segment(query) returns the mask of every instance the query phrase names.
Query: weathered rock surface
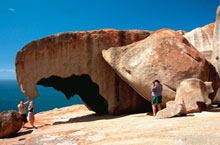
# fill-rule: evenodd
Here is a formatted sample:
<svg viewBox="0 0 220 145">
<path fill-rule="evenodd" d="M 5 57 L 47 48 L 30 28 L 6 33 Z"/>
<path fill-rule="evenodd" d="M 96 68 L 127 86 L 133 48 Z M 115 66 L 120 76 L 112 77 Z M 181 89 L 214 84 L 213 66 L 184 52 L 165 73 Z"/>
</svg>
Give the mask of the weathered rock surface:
<svg viewBox="0 0 220 145">
<path fill-rule="evenodd" d="M 201 111 L 197 109 L 200 109 L 197 103 L 200 102 L 200 103 L 204 103 L 204 105 L 208 107 L 209 106 L 211 105 L 211 101 L 209 98 L 209 94 L 212 93 L 213 93 L 212 82 L 204 82 L 198 79 L 192 78 L 190 78 L 182 81 L 177 89 L 175 100 L 178 103 L 176 104 L 180 104 L 184 103 L 186 105 L 184 105 L 186 109 L 187 113 L 189 113 L 193 111 Z"/>
<path fill-rule="evenodd" d="M 166 108 L 161 110 L 158 112 L 157 111 L 156 117 L 157 119 L 161 119 L 173 117 L 177 115 L 187 114 L 186 113 L 185 108 L 183 104 L 178 104 L 174 101 L 170 101 L 166 103 Z"/>
<path fill-rule="evenodd" d="M 0 114 L 0 138 L 7 137 L 9 137 L 13 135 L 19 131 L 21 129 L 23 122 L 21 118 L 21 116 L 18 112 L 14 111 L 5 111 Z"/>
<path fill-rule="evenodd" d="M 188 32 L 183 30 L 182 30 L 178 30 L 177 32 L 182 35 L 184 35 Z"/>
<path fill-rule="evenodd" d="M 148 31 L 131 30 L 125 31 L 110 29 L 104 29 L 104 30 L 73 32 L 60 33 L 52 35 L 32 42 L 28 44 L 17 53 L 16 58 L 16 71 L 18 83 L 22 92 L 24 95 L 33 99 L 38 96 L 36 85 L 42 85 L 48 87 L 53 87 L 57 90 L 62 91 L 68 99 L 75 94 L 79 94 L 83 102 L 92 110 L 98 113 L 109 113 L 113 114 L 134 112 L 143 111 L 150 107 L 150 103 L 141 97 L 130 87 L 122 80 L 118 77 L 109 65 L 103 60 L 101 52 L 105 49 L 112 47 L 124 46 L 143 39 L 149 36 L 152 32 Z"/>
<path fill-rule="evenodd" d="M 100 145 L 123 145 L 128 144 L 171 145 L 175 144 L 190 145 L 199 145 L 203 144 L 208 145 L 217 145 L 220 141 L 220 123 L 219 119 L 220 117 L 219 108 L 214 108 L 209 111 L 204 111 L 200 113 L 192 113 L 186 116 L 167 119 L 156 119 L 153 116 L 143 113 L 128 115 L 113 116 L 109 115 L 99 116 L 90 111 L 86 110 L 85 106 L 80 106 L 72 106 L 39 113 L 35 115 L 37 129 L 21 129 L 18 133 L 18 135 L 12 138 L 0 139 L 0 145 L 16 145 L 21 144 L 34 145 L 38 144 L 39 145 L 45 144 L 56 145 L 62 144 L 69 145 L 77 144 L 81 145 L 85 144 Z M 31 127 L 28 123 L 26 126 Z"/>
<path fill-rule="evenodd" d="M 213 48 L 212 58 L 211 60 L 216 69 L 219 75 L 220 73 L 220 5 L 217 10 L 216 18 L 216 22 L 214 30 L 213 43 L 212 50 Z"/>
<path fill-rule="evenodd" d="M 176 101 L 171 101 L 167 103 L 167 108 L 166 108 L 162 110 L 157 113 L 157 117 L 158 119 L 167 118 L 182 114 L 186 114 L 196 112 L 200 112 L 205 109 L 209 107 L 211 105 L 211 101 L 209 98 L 209 94 L 214 92 L 213 91 L 212 86 L 212 82 L 204 82 L 198 79 L 192 78 L 190 78 L 182 81 L 177 89 L 175 100 Z"/>
<path fill-rule="evenodd" d="M 220 6 L 219 6 L 216 13 L 216 22 L 214 23 L 209 24 L 201 28 L 197 28 L 185 34 L 184 37 L 197 49 L 214 65 L 219 75 L 220 73 L 220 59 L 219 61 L 220 55 L 220 15 Z"/>
<path fill-rule="evenodd" d="M 211 60 L 212 52 L 213 39 L 213 35 L 215 24 L 216 23 L 212 23 L 200 28 L 197 28 L 191 31 L 192 32 L 185 33 L 184 37 L 199 51 L 207 58 L 205 59 Z"/>
<path fill-rule="evenodd" d="M 213 66 L 205 59 L 203 55 L 190 44 L 183 36 L 176 32 L 172 30 L 168 29 L 163 29 L 155 32 L 147 38 L 143 40 L 126 46 L 120 47 L 114 47 L 103 51 L 103 57 L 124 81 L 126 82 L 140 94 L 149 101 L 153 100 L 152 99 L 151 92 L 151 84 L 154 79 L 159 79 L 163 85 L 163 105 L 170 100 L 174 100 L 177 87 L 182 80 L 189 78 L 197 78 L 203 81 L 209 81 L 213 82 L 213 88 L 215 92 L 211 95 L 211 99 L 213 99 L 217 90 L 219 86 L 219 77 Z"/>
<path fill-rule="evenodd" d="M 214 28 L 213 41 L 212 49 L 213 51 L 211 61 L 212 63 L 215 67 L 219 75 L 220 75 L 220 58 L 219 60 L 220 56 L 220 5 L 217 10 L 216 19 L 216 24 Z M 220 101 L 220 89 L 219 89 L 214 101 Z"/>
</svg>

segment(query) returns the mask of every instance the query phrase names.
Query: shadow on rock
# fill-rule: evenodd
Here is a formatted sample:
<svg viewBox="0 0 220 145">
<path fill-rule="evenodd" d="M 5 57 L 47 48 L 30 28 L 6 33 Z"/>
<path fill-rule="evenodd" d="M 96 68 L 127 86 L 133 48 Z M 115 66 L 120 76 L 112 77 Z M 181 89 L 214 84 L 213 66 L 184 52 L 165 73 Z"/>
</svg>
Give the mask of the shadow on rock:
<svg viewBox="0 0 220 145">
<path fill-rule="evenodd" d="M 5 137 L 5 139 L 8 138 L 12 138 L 22 136 L 29 134 L 33 132 L 33 130 L 26 130 L 28 131 L 23 131 L 19 132 L 7 137 Z"/>
<path fill-rule="evenodd" d="M 204 109 L 204 111 L 211 112 L 220 112 L 220 104 L 216 105 L 212 105 L 208 108 Z"/>
<path fill-rule="evenodd" d="M 54 122 L 53 125 L 64 124 L 69 123 L 84 122 L 88 122 L 100 120 L 106 120 L 118 118 L 123 117 L 129 115 L 127 114 L 119 115 L 115 116 L 111 115 L 101 115 L 93 114 L 89 114 L 89 115 L 77 117 L 75 118 L 71 118 L 67 121 L 62 121 Z"/>
</svg>

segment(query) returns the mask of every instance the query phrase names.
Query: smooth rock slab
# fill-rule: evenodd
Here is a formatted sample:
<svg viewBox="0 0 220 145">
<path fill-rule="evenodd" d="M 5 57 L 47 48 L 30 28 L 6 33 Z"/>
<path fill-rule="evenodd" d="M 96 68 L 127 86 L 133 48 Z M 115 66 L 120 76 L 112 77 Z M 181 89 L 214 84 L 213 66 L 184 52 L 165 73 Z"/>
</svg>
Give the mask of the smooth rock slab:
<svg viewBox="0 0 220 145">
<path fill-rule="evenodd" d="M 214 108 L 210 112 L 206 111 L 199 113 L 193 113 L 186 116 L 164 119 L 155 119 L 155 117 L 145 114 L 147 113 L 132 114 L 116 116 L 109 115 L 101 116 L 94 115 L 94 112 L 86 110 L 85 106 L 80 104 L 84 109 L 78 107 L 80 105 L 77 105 L 66 107 L 36 114 L 36 120 L 35 124 L 38 128 L 31 133 L 16 137 L 4 139 L 0 140 L 0 145 L 19 144 L 35 145 L 38 144 L 48 144 L 55 145 L 62 144 L 69 145 L 77 144 L 108 145 L 125 145 L 129 144 L 140 145 L 175 145 L 173 144 L 182 145 L 218 145 L 220 141 L 220 113 L 218 112 L 220 108 Z M 58 125 L 54 125 L 54 117 L 58 120 L 65 118 L 69 118 L 68 122 L 64 121 Z M 97 136 L 99 140 L 95 140 Z M 94 141 L 90 139 L 94 137 Z"/>
</svg>

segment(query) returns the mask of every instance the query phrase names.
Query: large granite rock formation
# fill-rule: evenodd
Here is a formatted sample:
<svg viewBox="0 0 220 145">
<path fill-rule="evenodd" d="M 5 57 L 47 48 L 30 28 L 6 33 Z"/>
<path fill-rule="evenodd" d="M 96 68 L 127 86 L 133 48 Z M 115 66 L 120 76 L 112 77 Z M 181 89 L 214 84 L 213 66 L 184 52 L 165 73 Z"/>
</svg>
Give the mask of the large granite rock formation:
<svg viewBox="0 0 220 145">
<path fill-rule="evenodd" d="M 18 112 L 14 111 L 5 111 L 0 114 L 0 135 L 1 139 L 3 137 L 8 137 L 15 134 L 16 133 L 21 129 L 23 122 L 23 121 L 20 114 Z"/>
<path fill-rule="evenodd" d="M 57 90 L 62 91 L 68 99 L 75 94 L 79 94 L 83 102 L 92 110 L 98 113 L 112 113 L 110 114 L 124 113 L 140 111 L 146 111 L 148 105 L 150 108 L 150 103 L 138 95 L 135 91 L 116 75 L 112 68 L 104 61 L 101 53 L 103 49 L 107 49 L 111 47 L 117 47 L 127 45 L 145 38 L 149 36 L 152 32 L 148 31 L 131 30 L 125 31 L 109 29 L 105 29 L 105 30 L 70 32 L 55 34 L 32 42 L 28 44 L 17 53 L 16 60 L 16 68 L 17 80 L 21 90 L 24 95 L 33 99 L 39 96 L 35 85 L 42 85 L 48 87 L 53 87 Z"/>
<path fill-rule="evenodd" d="M 213 37 L 213 33 L 215 25 L 215 23 L 211 23 L 201 28 L 197 28 L 191 31 L 192 32 L 185 33 L 184 37 L 199 51 L 207 58 L 205 59 L 211 60 L 212 53 Z"/>
<path fill-rule="evenodd" d="M 184 80 L 180 83 L 180 84 L 177 89 L 175 100 L 176 101 L 171 101 L 167 102 L 167 104 L 166 108 L 158 112 L 156 118 L 158 119 L 167 118 L 182 114 L 185 114 L 197 112 L 201 112 L 204 108 L 208 108 L 211 104 L 211 101 L 208 96 L 209 96 L 210 93 L 213 93 L 212 82 L 204 82 L 198 79 L 192 78 Z"/>
<path fill-rule="evenodd" d="M 175 98 L 176 92 L 177 87 L 182 80 L 189 78 L 196 78 L 200 79 L 204 81 L 212 81 L 215 93 L 211 94 L 211 99 L 213 99 L 217 90 L 219 86 L 219 77 L 213 66 L 205 59 L 203 55 L 192 46 L 183 36 L 176 32 L 172 30 L 168 29 L 163 29 L 155 32 L 147 38 L 143 40 L 126 46 L 120 47 L 114 47 L 103 51 L 103 57 L 117 73 L 119 76 L 140 94 L 149 101 L 153 100 L 152 99 L 151 92 L 151 84 L 154 79 L 158 79 L 162 82 L 164 90 L 163 93 L 163 104 L 170 100 L 172 100 Z"/>
<path fill-rule="evenodd" d="M 193 30 L 190 32 L 184 34 L 184 37 L 198 50 L 214 65 L 217 70 L 218 74 L 220 74 L 220 59 L 219 61 L 220 53 L 220 13 L 220 5 L 217 10 L 216 18 L 216 22 L 214 23 L 209 24 L 201 28 L 197 28 Z"/>
<path fill-rule="evenodd" d="M 214 65 L 219 75 L 220 75 L 220 63 L 219 59 L 220 55 L 220 16 L 220 5 L 217 10 L 216 21 L 216 23 L 212 23 L 205 26 L 201 28 L 196 28 L 196 29 L 189 32 L 184 35 L 189 42 L 193 45 L 194 45 L 196 49 L 197 49 Z M 219 90 L 216 96 L 214 101 L 220 101 L 220 90 Z"/>
<path fill-rule="evenodd" d="M 212 58 L 211 60 L 216 69 L 219 74 L 220 74 L 220 5 L 217 10 L 216 18 L 216 22 L 214 30 L 213 43 L 213 45 L 212 50 L 213 48 Z"/>
</svg>

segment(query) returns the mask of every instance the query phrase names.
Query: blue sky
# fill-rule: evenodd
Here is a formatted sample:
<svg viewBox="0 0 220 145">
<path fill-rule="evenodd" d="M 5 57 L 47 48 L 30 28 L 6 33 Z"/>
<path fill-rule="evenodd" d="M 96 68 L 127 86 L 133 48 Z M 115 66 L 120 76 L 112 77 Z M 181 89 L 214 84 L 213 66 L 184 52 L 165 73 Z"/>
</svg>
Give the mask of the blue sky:
<svg viewBox="0 0 220 145">
<path fill-rule="evenodd" d="M 219 0 L 0 0 L 0 79 L 15 79 L 15 58 L 16 54 L 23 46 L 32 41 L 58 32 L 75 31 L 91 30 L 107 28 L 121 29 L 125 30 L 132 29 L 149 30 L 154 31 L 163 28 L 170 28 L 176 30 L 183 30 L 190 31 L 195 28 L 204 26 L 215 21 L 216 14 L 216 10 L 220 2 Z"/>
</svg>

